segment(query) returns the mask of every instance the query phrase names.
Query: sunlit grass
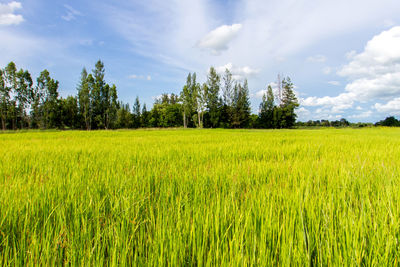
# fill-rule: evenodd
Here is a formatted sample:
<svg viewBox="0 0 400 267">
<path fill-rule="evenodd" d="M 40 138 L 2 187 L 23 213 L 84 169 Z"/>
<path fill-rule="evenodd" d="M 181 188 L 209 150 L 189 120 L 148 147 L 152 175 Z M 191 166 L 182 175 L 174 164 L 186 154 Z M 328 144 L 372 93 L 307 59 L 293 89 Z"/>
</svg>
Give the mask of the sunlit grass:
<svg viewBox="0 0 400 267">
<path fill-rule="evenodd" d="M 400 129 L 375 128 L 371 129 L 273 130 L 269 131 L 241 130 L 159 130 L 75 132 L 29 132 L 0 134 L 0 263 L 7 265 L 58 265 L 63 263 L 74 265 L 215 265 L 278 265 L 282 266 L 314 264 L 323 265 L 399 265 L 400 248 Z"/>
</svg>

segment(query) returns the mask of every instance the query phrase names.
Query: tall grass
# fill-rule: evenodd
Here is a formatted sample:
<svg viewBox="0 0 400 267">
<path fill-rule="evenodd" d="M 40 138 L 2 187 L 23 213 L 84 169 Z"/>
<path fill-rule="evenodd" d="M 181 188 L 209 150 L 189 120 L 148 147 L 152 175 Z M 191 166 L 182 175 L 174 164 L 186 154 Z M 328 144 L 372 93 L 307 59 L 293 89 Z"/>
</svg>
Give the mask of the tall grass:
<svg viewBox="0 0 400 267">
<path fill-rule="evenodd" d="M 0 135 L 0 260 L 3 265 L 170 265 L 212 265 L 216 266 L 273 265 L 285 266 L 292 265 L 398 265 L 400 254 L 400 130 L 378 128 L 358 130 L 343 129 L 259 131 L 199 130 L 65 132 L 45 132 L 8 133 Z"/>
</svg>

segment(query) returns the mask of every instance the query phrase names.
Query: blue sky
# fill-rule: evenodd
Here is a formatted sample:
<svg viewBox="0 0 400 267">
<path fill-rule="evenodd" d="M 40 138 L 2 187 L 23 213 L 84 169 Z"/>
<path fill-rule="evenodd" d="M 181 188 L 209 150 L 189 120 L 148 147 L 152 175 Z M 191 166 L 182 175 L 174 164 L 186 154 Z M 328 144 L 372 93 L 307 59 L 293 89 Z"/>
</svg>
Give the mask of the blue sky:
<svg viewBox="0 0 400 267">
<path fill-rule="evenodd" d="M 3 68 L 12 59 L 19 68 L 26 68 L 36 77 L 44 69 L 48 69 L 53 77 L 60 81 L 61 96 L 75 95 L 80 73 L 84 66 L 91 71 L 98 58 L 105 62 L 106 80 L 117 85 L 120 100 L 132 104 L 137 94 L 149 107 L 160 93 L 179 93 L 189 72 L 196 72 L 201 82 L 205 81 L 207 70 L 211 65 L 222 71 L 228 66 L 238 80 L 247 78 L 249 82 L 253 112 L 257 112 L 262 95 L 268 84 L 274 85 L 278 73 L 292 77 L 301 103 L 299 120 L 347 118 L 351 121 L 377 121 L 388 115 L 400 115 L 400 2 L 396 0 L 338 0 L 334 1 L 306 0 L 201 0 L 95 1 L 47 1 L 33 0 L 10 1 L 0 0 L 0 64 Z"/>
</svg>

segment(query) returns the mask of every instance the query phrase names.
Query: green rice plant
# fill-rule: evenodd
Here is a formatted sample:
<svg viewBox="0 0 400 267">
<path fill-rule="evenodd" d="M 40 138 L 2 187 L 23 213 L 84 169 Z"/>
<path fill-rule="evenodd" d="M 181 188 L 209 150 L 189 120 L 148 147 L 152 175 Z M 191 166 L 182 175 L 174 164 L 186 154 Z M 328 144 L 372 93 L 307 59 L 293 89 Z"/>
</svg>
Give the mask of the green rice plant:
<svg viewBox="0 0 400 267">
<path fill-rule="evenodd" d="M 393 266 L 399 265 L 400 248 L 400 130 L 385 128 L 364 129 L 268 130 L 146 130 L 127 131 L 9 132 L 0 135 L 0 263 L 5 266 L 68 265 L 205 266 L 337 266 L 370 265 Z"/>
</svg>

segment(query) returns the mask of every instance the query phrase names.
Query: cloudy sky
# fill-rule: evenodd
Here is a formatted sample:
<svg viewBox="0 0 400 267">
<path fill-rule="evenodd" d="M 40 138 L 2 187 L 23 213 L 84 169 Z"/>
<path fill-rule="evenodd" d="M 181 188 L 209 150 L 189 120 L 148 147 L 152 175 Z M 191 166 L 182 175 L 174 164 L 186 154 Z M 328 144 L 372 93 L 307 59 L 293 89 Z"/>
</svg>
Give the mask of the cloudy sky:
<svg viewBox="0 0 400 267">
<path fill-rule="evenodd" d="M 262 95 L 268 85 L 275 82 L 278 73 L 291 77 L 301 102 L 299 120 L 347 118 L 351 121 L 377 121 L 388 115 L 400 115 L 400 16 L 400 0 L 197 0 L 146 0 L 105 1 L 73 0 L 58 1 L 42 0 L 11 1 L 0 0 L 0 64 L 3 68 L 11 59 L 20 68 L 29 69 L 35 78 L 42 69 L 48 69 L 53 77 L 60 81 L 61 96 L 75 94 L 80 72 L 84 66 L 91 70 L 98 59 L 104 60 L 107 81 L 117 85 L 120 99 L 131 104 L 137 95 L 150 106 L 154 98 L 164 92 L 177 93 L 181 90 L 188 72 L 197 72 L 200 81 L 204 81 L 209 67 L 214 66 L 219 70 L 230 69 L 237 79 L 247 78 L 249 82 L 253 112 L 257 112 Z"/>
</svg>

